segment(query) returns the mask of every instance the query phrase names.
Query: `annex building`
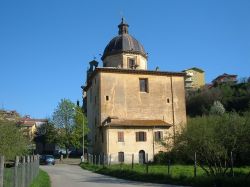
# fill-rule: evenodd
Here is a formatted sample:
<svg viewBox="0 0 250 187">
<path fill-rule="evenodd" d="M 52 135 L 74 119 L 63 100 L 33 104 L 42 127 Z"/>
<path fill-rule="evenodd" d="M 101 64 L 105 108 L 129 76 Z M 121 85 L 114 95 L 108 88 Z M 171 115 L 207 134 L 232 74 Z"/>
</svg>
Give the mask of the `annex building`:
<svg viewBox="0 0 250 187">
<path fill-rule="evenodd" d="M 147 54 L 141 44 L 133 37 L 129 34 L 128 29 L 129 25 L 123 19 L 118 26 L 119 30 L 117 35 L 108 44 L 104 50 L 102 57 L 103 66 L 98 68 L 98 62 L 94 60 L 90 62 L 90 67 L 87 72 L 87 80 L 86 84 L 83 88 L 83 94 L 90 132 L 88 138 L 90 141 L 88 149 L 89 153 L 98 154 L 104 154 L 109 156 L 111 163 L 130 162 L 133 156 L 135 162 L 143 163 L 146 159 L 153 160 L 154 155 L 162 151 L 166 151 L 167 147 L 163 146 L 161 142 L 165 142 L 168 146 L 172 143 L 176 132 L 181 129 L 181 126 L 186 124 L 185 92 L 184 85 L 185 72 L 171 72 L 154 70 L 148 70 L 147 59 Z"/>
</svg>

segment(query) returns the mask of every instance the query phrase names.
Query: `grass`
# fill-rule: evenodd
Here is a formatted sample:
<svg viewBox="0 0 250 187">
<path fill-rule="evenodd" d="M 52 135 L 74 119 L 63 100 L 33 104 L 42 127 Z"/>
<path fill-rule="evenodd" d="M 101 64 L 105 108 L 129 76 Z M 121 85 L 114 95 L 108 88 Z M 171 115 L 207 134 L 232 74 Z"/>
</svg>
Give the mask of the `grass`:
<svg viewBox="0 0 250 187">
<path fill-rule="evenodd" d="M 235 177 L 208 177 L 202 169 L 198 167 L 197 170 L 197 177 L 193 177 L 194 170 L 193 166 L 185 165 L 171 165 L 169 175 L 167 166 L 159 165 L 149 165 L 148 169 L 148 173 L 146 173 L 146 166 L 138 164 L 134 165 L 134 169 L 132 171 L 131 165 L 120 164 L 108 166 L 99 166 L 86 163 L 80 165 L 82 168 L 98 173 L 112 176 L 125 179 L 138 181 L 169 184 L 174 184 L 194 186 L 215 186 L 215 184 L 218 186 L 235 186 L 239 187 L 244 186 L 250 186 L 250 179 L 246 177 L 250 171 L 250 167 L 235 168 Z"/>
<path fill-rule="evenodd" d="M 14 177 L 14 169 L 13 167 L 11 168 L 4 168 L 4 179 L 3 184 L 4 182 L 3 186 L 13 186 L 14 184 L 14 179 L 13 181 Z"/>
<path fill-rule="evenodd" d="M 35 178 L 33 182 L 30 186 L 31 187 L 51 187 L 51 184 L 49 176 L 46 172 L 40 169 L 39 172 L 38 176 Z"/>
</svg>

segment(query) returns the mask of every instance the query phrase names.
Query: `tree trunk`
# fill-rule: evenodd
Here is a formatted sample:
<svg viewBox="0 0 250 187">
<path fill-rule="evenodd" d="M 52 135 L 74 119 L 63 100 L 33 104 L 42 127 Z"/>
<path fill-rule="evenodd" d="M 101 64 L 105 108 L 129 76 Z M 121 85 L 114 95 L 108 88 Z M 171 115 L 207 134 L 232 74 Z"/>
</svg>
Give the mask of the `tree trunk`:
<svg viewBox="0 0 250 187">
<path fill-rule="evenodd" d="M 66 157 L 68 160 L 69 157 L 68 148 L 66 146 Z"/>
</svg>

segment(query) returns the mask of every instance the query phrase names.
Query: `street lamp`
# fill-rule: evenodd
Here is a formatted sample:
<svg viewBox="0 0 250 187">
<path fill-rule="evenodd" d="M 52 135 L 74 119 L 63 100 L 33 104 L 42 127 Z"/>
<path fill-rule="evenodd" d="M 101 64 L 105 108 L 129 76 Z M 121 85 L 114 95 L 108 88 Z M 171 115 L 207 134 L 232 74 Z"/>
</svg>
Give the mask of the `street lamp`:
<svg viewBox="0 0 250 187">
<path fill-rule="evenodd" d="M 77 108 L 73 108 L 75 112 L 80 113 L 82 116 L 82 129 L 83 127 L 82 133 L 83 137 L 82 138 L 82 148 L 83 146 L 82 150 L 83 148 L 82 152 L 83 151 L 81 159 L 81 162 L 84 162 L 84 113 L 80 112 L 77 110 L 75 109 Z"/>
</svg>

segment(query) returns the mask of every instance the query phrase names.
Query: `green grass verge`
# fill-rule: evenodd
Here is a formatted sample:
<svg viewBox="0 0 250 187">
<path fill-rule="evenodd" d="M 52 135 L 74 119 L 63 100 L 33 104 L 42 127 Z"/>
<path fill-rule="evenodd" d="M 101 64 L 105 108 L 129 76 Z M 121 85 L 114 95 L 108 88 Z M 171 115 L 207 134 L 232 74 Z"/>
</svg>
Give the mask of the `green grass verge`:
<svg viewBox="0 0 250 187">
<path fill-rule="evenodd" d="M 139 181 L 156 183 L 171 184 L 183 185 L 194 186 L 216 186 L 227 186 L 231 187 L 235 186 L 240 187 L 246 186 L 250 186 L 250 178 L 246 177 L 250 170 L 250 167 L 240 168 L 235 168 L 235 177 L 219 177 L 215 178 L 206 176 L 204 172 L 201 168 L 197 168 L 197 177 L 193 177 L 194 170 L 193 166 L 183 165 L 171 165 L 169 175 L 167 166 L 157 165 L 150 165 L 148 169 L 148 173 L 146 173 L 146 165 L 137 165 L 139 164 L 134 165 L 134 169 L 132 171 L 131 165 L 124 165 L 126 164 L 118 165 L 113 165 L 105 167 L 85 163 L 80 165 L 84 169 L 86 169 L 98 173 L 124 179 Z"/>
<path fill-rule="evenodd" d="M 38 176 L 35 178 L 33 182 L 30 186 L 31 187 L 51 187 L 51 184 L 49 176 L 46 172 L 40 169 L 39 172 Z"/>
</svg>

